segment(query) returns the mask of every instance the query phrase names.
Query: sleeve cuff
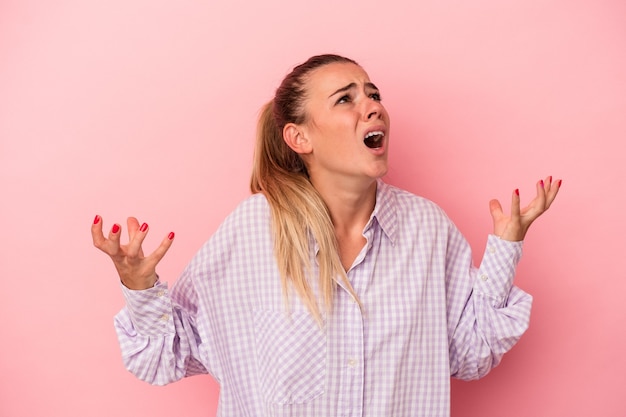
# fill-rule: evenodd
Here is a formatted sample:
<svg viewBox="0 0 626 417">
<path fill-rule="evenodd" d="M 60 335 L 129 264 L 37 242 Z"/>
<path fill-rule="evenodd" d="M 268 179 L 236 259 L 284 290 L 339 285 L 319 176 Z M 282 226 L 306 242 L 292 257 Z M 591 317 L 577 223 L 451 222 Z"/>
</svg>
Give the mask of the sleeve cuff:
<svg viewBox="0 0 626 417">
<path fill-rule="evenodd" d="M 154 287 L 143 290 L 133 290 L 129 289 L 120 283 L 123 295 L 126 301 L 126 307 L 129 317 L 136 332 L 143 335 L 150 336 L 169 334 L 173 334 L 175 331 L 173 319 L 173 312 L 172 305 L 167 284 L 157 281 Z"/>
<path fill-rule="evenodd" d="M 489 235 L 483 259 L 477 272 L 477 276 L 474 285 L 474 290 L 480 293 L 499 300 L 504 300 L 508 295 L 513 284 L 516 268 L 521 258 L 522 254 L 523 241 L 513 242 L 501 239 L 494 235 Z"/>
</svg>

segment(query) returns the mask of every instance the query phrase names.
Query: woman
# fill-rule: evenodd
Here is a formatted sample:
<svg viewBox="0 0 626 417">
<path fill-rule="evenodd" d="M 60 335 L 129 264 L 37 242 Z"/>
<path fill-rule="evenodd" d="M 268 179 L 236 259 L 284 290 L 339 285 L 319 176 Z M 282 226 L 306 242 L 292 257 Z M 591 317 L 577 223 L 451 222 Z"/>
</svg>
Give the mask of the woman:
<svg viewBox="0 0 626 417">
<path fill-rule="evenodd" d="M 309 59 L 286 76 L 272 101 L 265 106 L 260 119 L 251 186 L 253 194 L 236 209 L 196 255 L 171 290 L 158 280 L 155 269 L 175 238 L 171 232 L 152 255 L 144 256 L 141 247 L 149 227 L 133 218 L 128 219 L 129 245 L 120 245 L 120 225 L 114 225 L 105 239 L 100 216 L 96 216 L 92 228 L 93 244 L 113 258 L 128 305 L 116 317 L 115 323 L 126 367 L 141 379 L 161 385 L 195 374 L 210 373 L 221 385 L 219 411 L 220 416 L 449 416 L 449 376 L 472 380 L 484 376 L 518 340 L 528 326 L 531 297 L 512 285 L 516 265 L 521 255 L 521 243 L 531 223 L 551 205 L 562 182 L 538 181 L 536 198 L 522 210 L 518 193 L 513 191 L 511 215 L 505 215 L 496 199 L 490 203 L 495 227 L 479 269 L 472 266 L 469 244 L 436 204 L 384 183 L 389 145 L 389 117 L 380 100 L 379 91 L 362 68 L 348 58 L 323 54 Z"/>
</svg>

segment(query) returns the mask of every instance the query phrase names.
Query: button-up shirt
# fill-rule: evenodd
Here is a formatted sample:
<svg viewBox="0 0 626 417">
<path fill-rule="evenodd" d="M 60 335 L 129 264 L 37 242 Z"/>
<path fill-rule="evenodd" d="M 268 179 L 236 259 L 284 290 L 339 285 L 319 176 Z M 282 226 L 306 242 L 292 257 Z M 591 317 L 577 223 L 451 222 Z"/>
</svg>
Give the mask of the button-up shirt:
<svg viewBox="0 0 626 417">
<path fill-rule="evenodd" d="M 346 274 L 359 300 L 338 285 L 332 310 L 324 315 L 323 324 L 316 321 L 294 292 L 285 299 L 275 258 L 269 205 L 263 194 L 255 194 L 241 203 L 197 253 L 171 290 L 162 282 L 147 290 L 133 291 L 122 286 L 127 305 L 116 317 L 115 323 L 126 367 L 139 378 L 154 384 L 166 384 L 194 374 L 210 373 L 220 385 L 219 416 L 296 416 L 405 417 L 450 415 L 450 376 L 467 380 L 479 378 L 489 372 L 527 329 L 532 297 L 513 285 L 514 270 L 521 256 L 521 242 L 509 242 L 490 235 L 480 267 L 473 267 L 470 246 L 443 211 L 431 201 L 378 181 L 375 208 L 362 233 L 367 242 Z M 315 256 L 318 247 L 313 240 L 310 248 L 313 277 L 317 271 Z M 316 279 L 310 284 L 317 293 Z"/>
</svg>

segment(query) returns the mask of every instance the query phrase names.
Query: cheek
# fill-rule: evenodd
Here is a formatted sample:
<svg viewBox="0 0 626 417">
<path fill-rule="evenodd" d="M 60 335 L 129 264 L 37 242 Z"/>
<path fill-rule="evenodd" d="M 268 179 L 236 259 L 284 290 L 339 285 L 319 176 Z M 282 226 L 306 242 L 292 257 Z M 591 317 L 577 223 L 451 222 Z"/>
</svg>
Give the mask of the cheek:
<svg viewBox="0 0 626 417">
<path fill-rule="evenodd" d="M 317 140 L 319 142 L 323 142 L 329 144 L 331 144 L 343 141 L 352 128 L 352 125 L 347 122 L 344 118 L 335 117 L 331 118 L 329 117 L 321 120 L 317 120 L 312 126 L 311 132 Z"/>
</svg>

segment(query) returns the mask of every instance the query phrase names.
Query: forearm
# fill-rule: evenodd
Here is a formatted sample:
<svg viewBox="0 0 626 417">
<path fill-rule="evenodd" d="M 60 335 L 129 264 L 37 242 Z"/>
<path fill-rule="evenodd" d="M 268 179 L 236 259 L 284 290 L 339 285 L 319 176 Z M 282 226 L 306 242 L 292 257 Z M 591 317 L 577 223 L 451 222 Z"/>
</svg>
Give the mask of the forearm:
<svg viewBox="0 0 626 417">
<path fill-rule="evenodd" d="M 197 334 L 193 326 L 193 321 L 186 311 L 176 306 L 170 297 L 166 284 L 157 284 L 154 288 L 138 291 L 122 288 L 127 305 L 115 318 L 115 327 L 122 352 L 122 356 L 125 367 L 140 379 L 155 385 L 164 385 L 178 380 L 188 375 L 207 372 L 199 361 Z"/>
<path fill-rule="evenodd" d="M 505 307 L 494 307 L 493 298 L 480 294 L 472 294 L 450 345 L 451 370 L 452 376 L 460 379 L 467 380 L 482 378 L 493 368 L 499 364 L 504 354 L 513 347 L 528 328 L 532 301 L 532 297 L 516 287 L 512 287 Z"/>
<path fill-rule="evenodd" d="M 450 347 L 451 374 L 461 379 L 476 379 L 485 375 L 500 362 L 503 355 L 511 349 L 528 327 L 532 301 L 532 297 L 513 285 L 516 266 L 521 256 L 521 242 L 504 242 L 490 235 L 484 257 L 479 268 L 471 268 L 470 273 L 472 285 L 465 297 L 462 310 L 455 320 L 456 326 L 451 330 Z M 462 292 L 457 291 L 455 295 L 460 296 Z"/>
</svg>

